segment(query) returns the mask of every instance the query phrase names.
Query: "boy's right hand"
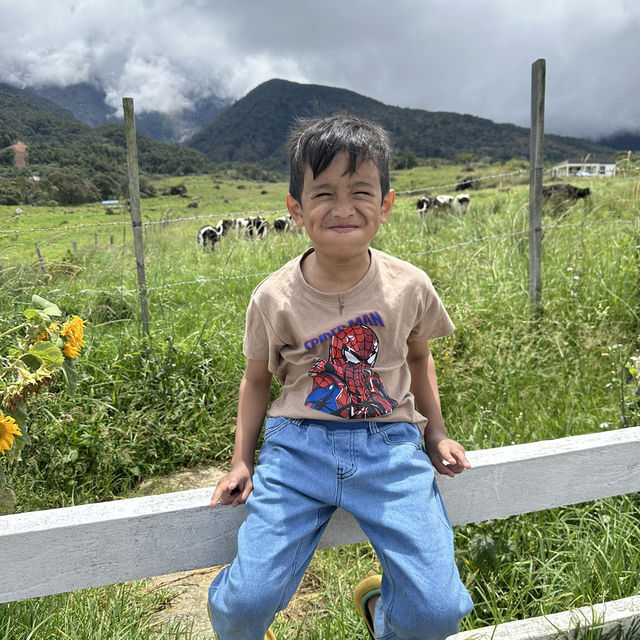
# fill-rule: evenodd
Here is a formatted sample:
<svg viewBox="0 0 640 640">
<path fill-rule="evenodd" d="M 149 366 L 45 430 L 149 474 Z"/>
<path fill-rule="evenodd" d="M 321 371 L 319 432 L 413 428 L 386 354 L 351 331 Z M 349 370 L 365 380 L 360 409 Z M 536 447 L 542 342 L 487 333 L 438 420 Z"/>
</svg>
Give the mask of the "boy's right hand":
<svg viewBox="0 0 640 640">
<path fill-rule="evenodd" d="M 245 503 L 249 495 L 253 489 L 252 479 L 252 469 L 243 464 L 233 466 L 231 471 L 226 474 L 218 481 L 210 502 L 210 507 L 214 508 L 219 505 L 230 505 L 234 507 Z"/>
</svg>

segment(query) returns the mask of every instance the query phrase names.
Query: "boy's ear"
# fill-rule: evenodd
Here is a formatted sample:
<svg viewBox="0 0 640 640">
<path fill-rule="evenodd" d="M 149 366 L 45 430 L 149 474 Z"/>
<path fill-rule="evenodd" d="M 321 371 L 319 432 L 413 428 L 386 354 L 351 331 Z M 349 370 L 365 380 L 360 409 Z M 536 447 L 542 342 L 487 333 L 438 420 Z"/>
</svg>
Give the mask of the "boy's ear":
<svg viewBox="0 0 640 640">
<path fill-rule="evenodd" d="M 298 201 L 290 194 L 287 194 L 286 201 L 286 205 L 289 212 L 294 222 L 300 227 L 304 227 L 302 212 L 302 208 Z"/>
<path fill-rule="evenodd" d="M 395 191 L 391 188 L 387 193 L 383 199 L 381 207 L 381 222 L 383 223 L 387 221 L 391 213 L 395 199 Z"/>
</svg>

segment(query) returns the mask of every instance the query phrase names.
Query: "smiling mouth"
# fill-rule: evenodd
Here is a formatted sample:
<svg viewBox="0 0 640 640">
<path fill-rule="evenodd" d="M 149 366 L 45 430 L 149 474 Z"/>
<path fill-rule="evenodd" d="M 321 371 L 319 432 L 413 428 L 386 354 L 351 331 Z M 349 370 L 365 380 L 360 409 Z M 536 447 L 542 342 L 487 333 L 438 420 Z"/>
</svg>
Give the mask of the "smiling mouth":
<svg viewBox="0 0 640 640">
<path fill-rule="evenodd" d="M 329 228 L 330 230 L 339 233 L 344 233 L 358 229 L 360 227 L 353 225 L 338 225 L 330 227 Z"/>
</svg>

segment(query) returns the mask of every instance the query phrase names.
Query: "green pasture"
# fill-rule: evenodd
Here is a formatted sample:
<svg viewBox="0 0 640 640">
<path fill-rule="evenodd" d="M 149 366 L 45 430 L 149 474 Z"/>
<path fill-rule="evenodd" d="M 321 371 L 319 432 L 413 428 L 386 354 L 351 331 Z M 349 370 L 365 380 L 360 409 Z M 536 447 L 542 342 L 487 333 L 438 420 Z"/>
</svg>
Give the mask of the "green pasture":
<svg viewBox="0 0 640 640">
<path fill-rule="evenodd" d="M 155 182 L 159 194 L 173 184 L 185 184 L 186 197 L 160 195 L 142 201 L 143 222 L 170 221 L 144 227 L 145 260 L 151 320 L 149 338 L 141 328 L 131 230 L 128 224 L 34 232 L 29 229 L 128 221 L 126 209 L 107 216 L 103 205 L 35 209 L 23 206 L 23 216 L 14 216 L 15 207 L 0 207 L 0 314 L 3 325 L 16 321 L 34 293 L 87 320 L 85 349 L 77 364 L 81 380 L 73 395 L 55 387 L 29 405 L 31 443 L 8 475 L 22 512 L 136 495 L 140 482 L 185 468 L 227 463 L 231 455 L 237 388 L 243 370 L 242 341 L 245 308 L 252 290 L 265 275 L 309 246 L 305 236 L 297 232 L 252 241 L 233 234 L 224 237 L 214 253 L 203 252 L 196 244 L 197 229 L 220 218 L 261 211 L 271 220 L 283 209 L 287 185 L 197 176 Z M 431 276 L 457 327 L 453 336 L 433 342 L 444 415 L 451 435 L 472 450 L 639 425 L 640 411 L 633 395 L 637 385 L 624 365 L 640 352 L 640 204 L 638 177 L 572 181 L 591 188 L 591 200 L 545 204 L 543 223 L 542 304 L 539 314 L 531 314 L 528 291 L 528 175 L 497 177 L 478 183 L 465 217 L 449 211 L 418 218 L 414 206 L 421 189 L 454 183 L 467 174 L 465 168 L 447 165 L 394 172 L 392 184 L 399 193 L 391 220 L 382 227 L 374 245 L 421 267 Z M 628 496 L 456 528 L 457 564 L 477 606 L 463 626 L 466 629 L 639 594 L 640 497 Z M 153 623 L 151 616 L 172 594 L 150 591 L 145 581 L 0 606 L 0 638 L 148 639 L 194 637 L 187 628 Z M 378 568 L 369 544 L 317 552 L 295 603 L 275 620 L 277 638 L 354 640 L 365 635 L 350 602 L 350 592 L 361 576 Z M 522 168 L 514 163 L 475 168 L 475 176 L 497 176 Z M 35 256 L 35 241 L 42 248 L 44 274 Z M 11 346 L 9 337 L 0 341 L 3 354 Z"/>
<path fill-rule="evenodd" d="M 130 218 L 124 199 L 117 205 L 103 205 L 98 203 L 76 206 L 58 206 L 44 207 L 0 205 L 0 261 L 3 265 L 33 263 L 37 258 L 35 244 L 39 245 L 44 261 L 64 261 L 73 250 L 74 241 L 78 251 L 99 247 L 119 247 L 131 240 Z M 255 182 L 225 178 L 223 173 L 210 176 L 189 176 L 156 180 L 154 183 L 158 196 L 141 200 L 142 221 L 152 228 L 160 221 L 191 218 L 194 223 L 184 228 L 193 230 L 224 217 L 245 216 L 250 213 L 260 213 L 269 220 L 285 213 L 285 201 L 288 185 L 283 182 Z M 495 164 L 469 169 L 447 164 L 435 167 L 417 167 L 410 170 L 396 171 L 392 176 L 394 188 L 401 194 L 407 191 L 444 186 L 432 194 L 454 192 L 452 185 L 469 176 L 483 179 L 478 184 L 482 191 L 503 184 L 524 184 L 528 182 L 526 171 L 521 175 L 486 180 L 487 177 L 524 171 L 522 162 L 512 161 L 505 164 Z M 164 195 L 177 185 L 186 188 L 184 195 Z M 406 195 L 406 205 L 412 207 L 420 193 L 415 198 Z M 23 215 L 15 215 L 16 209 L 22 209 Z M 405 197 L 400 194 L 400 205 Z"/>
</svg>

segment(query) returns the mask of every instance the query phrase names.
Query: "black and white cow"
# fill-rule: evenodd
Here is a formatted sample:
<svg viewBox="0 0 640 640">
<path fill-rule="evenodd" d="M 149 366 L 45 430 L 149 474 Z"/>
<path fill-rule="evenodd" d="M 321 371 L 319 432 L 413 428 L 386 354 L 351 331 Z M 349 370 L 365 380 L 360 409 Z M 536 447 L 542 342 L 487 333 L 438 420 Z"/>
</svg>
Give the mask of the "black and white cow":
<svg viewBox="0 0 640 640">
<path fill-rule="evenodd" d="M 460 194 L 455 196 L 453 200 L 452 206 L 457 212 L 462 214 L 466 214 L 470 203 L 470 198 L 468 194 Z"/>
<path fill-rule="evenodd" d="M 219 220 L 216 226 L 221 236 L 224 236 L 230 229 L 234 228 L 235 221 L 231 219 L 222 219 L 224 220 Z"/>
<path fill-rule="evenodd" d="M 434 200 L 434 206 L 441 208 L 450 208 L 452 205 L 454 200 L 453 196 L 447 195 L 437 195 Z"/>
<path fill-rule="evenodd" d="M 208 225 L 201 228 L 198 233 L 198 244 L 205 250 L 214 251 L 218 242 L 219 242 L 222 235 L 221 231 L 218 228 Z"/>
<path fill-rule="evenodd" d="M 425 215 L 434 205 L 433 199 L 425 196 L 419 198 L 416 204 L 416 208 L 419 215 Z"/>
<path fill-rule="evenodd" d="M 294 223 L 292 218 L 290 214 L 280 217 L 276 218 L 273 222 L 273 228 L 275 232 L 279 233 L 283 233 L 288 231 L 294 228 Z"/>
<path fill-rule="evenodd" d="M 246 225 L 244 228 L 244 235 L 247 237 L 264 237 L 266 234 L 270 225 L 266 219 L 261 216 L 253 216 L 245 219 Z"/>
</svg>

